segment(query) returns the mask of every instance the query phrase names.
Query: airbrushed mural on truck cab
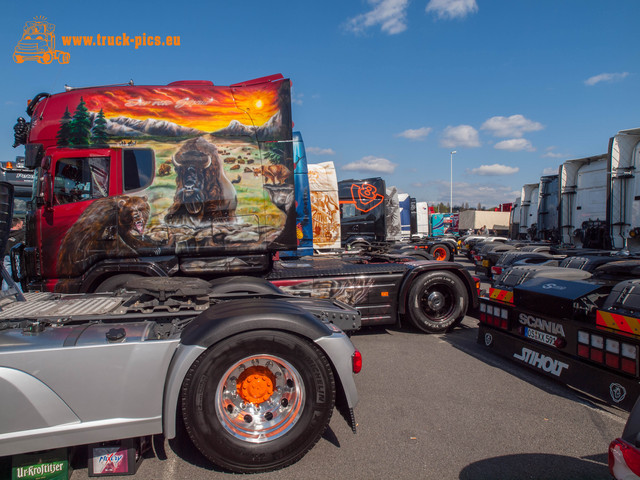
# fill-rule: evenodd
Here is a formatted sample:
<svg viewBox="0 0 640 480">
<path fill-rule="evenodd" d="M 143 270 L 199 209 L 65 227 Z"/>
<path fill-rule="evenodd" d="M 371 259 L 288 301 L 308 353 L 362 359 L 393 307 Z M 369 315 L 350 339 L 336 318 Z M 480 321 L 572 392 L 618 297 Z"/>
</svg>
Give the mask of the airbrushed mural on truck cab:
<svg viewBox="0 0 640 480">
<path fill-rule="evenodd" d="M 44 248 L 58 249 L 56 273 L 63 278 L 81 275 L 90 265 L 103 258 L 182 253 L 201 254 L 257 252 L 289 248 L 296 243 L 290 101 L 290 85 L 288 81 L 233 88 L 143 87 L 117 87 L 94 89 L 71 97 L 58 121 L 56 138 L 58 146 L 86 149 L 107 148 L 121 152 L 122 163 L 121 174 L 112 164 L 118 156 L 63 159 L 57 161 L 54 182 L 54 206 L 92 200 L 61 239 L 43 239 Z M 123 181 L 122 195 L 109 196 L 111 182 Z"/>
</svg>

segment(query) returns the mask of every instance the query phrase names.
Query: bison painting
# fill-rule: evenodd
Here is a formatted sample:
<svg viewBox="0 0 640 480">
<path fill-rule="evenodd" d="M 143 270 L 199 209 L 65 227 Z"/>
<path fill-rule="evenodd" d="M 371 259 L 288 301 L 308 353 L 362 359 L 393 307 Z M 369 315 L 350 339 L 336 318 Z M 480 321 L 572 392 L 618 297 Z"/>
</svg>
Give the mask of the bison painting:
<svg viewBox="0 0 640 480">
<path fill-rule="evenodd" d="M 176 191 L 173 203 L 164 218 L 165 223 L 171 225 L 179 225 L 196 227 L 205 226 L 218 222 L 234 220 L 237 204 L 237 195 L 234 187 L 225 175 L 220 157 L 215 146 L 202 137 L 198 137 L 185 142 L 175 154 L 172 159 L 176 175 Z"/>
</svg>

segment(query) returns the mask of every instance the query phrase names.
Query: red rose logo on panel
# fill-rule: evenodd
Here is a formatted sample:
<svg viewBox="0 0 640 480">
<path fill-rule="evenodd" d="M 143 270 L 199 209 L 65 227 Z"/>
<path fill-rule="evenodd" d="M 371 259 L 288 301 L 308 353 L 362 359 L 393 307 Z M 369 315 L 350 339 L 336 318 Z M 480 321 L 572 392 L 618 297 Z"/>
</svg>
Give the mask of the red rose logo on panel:
<svg viewBox="0 0 640 480">
<path fill-rule="evenodd" d="M 376 187 L 370 184 L 356 185 L 358 184 L 352 184 L 351 189 L 352 197 L 357 210 L 365 213 L 370 211 L 382 203 L 384 199 L 384 196 L 378 193 Z"/>
</svg>

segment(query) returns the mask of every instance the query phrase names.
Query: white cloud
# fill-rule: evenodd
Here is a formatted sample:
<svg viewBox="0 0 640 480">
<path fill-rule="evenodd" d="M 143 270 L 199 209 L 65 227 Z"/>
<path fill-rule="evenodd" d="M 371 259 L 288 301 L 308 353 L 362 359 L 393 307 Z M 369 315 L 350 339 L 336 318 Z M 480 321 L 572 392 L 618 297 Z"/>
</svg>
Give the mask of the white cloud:
<svg viewBox="0 0 640 480">
<path fill-rule="evenodd" d="M 391 162 L 387 159 L 373 156 L 366 156 L 358 161 L 352 162 L 342 167 L 343 170 L 352 171 L 371 172 L 392 174 L 394 172 L 397 165 Z"/>
<path fill-rule="evenodd" d="M 480 167 L 468 170 L 467 172 L 474 175 L 485 176 L 492 176 L 511 175 L 517 173 L 520 169 L 517 167 L 512 167 L 504 165 L 498 164 L 493 164 L 491 165 L 481 165 Z"/>
<path fill-rule="evenodd" d="M 620 81 L 627 77 L 630 74 L 627 72 L 623 72 L 619 73 L 604 73 L 591 77 L 583 82 L 588 86 L 593 86 L 599 83 L 604 82 L 610 83 L 613 82 Z"/>
<path fill-rule="evenodd" d="M 543 168 L 542 175 L 551 175 L 558 174 L 559 167 L 548 167 L 544 169 Z"/>
<path fill-rule="evenodd" d="M 537 131 L 543 129 L 544 127 L 541 123 L 530 120 L 519 114 L 507 117 L 501 116 L 494 116 L 485 121 L 481 127 L 481 129 L 490 131 L 493 136 L 505 138 L 506 137 L 512 137 L 519 138 L 523 136 L 525 132 Z"/>
<path fill-rule="evenodd" d="M 396 136 L 401 137 L 407 138 L 407 139 L 416 141 L 417 140 L 424 140 L 429 134 L 433 129 L 430 127 L 422 127 L 418 129 L 408 129 L 396 135 Z"/>
<path fill-rule="evenodd" d="M 303 100 L 304 94 L 298 94 L 295 90 L 293 86 L 291 88 L 291 99 L 292 103 L 299 105 L 303 105 Z"/>
<path fill-rule="evenodd" d="M 306 153 L 309 153 L 315 155 L 335 155 L 335 151 L 334 150 L 330 148 L 310 147 L 306 147 L 305 149 Z"/>
<path fill-rule="evenodd" d="M 554 147 L 548 147 L 545 152 L 542 156 L 542 158 L 563 158 L 567 156 L 567 155 L 552 151 L 556 148 Z"/>
<path fill-rule="evenodd" d="M 535 149 L 529 141 L 525 139 L 521 138 L 511 139 L 502 141 L 495 144 L 494 148 L 499 150 L 516 151 L 535 151 Z"/>
<path fill-rule="evenodd" d="M 478 8 L 476 0 L 430 0 L 426 8 L 426 12 L 436 14 L 438 18 L 443 19 L 465 18 L 468 14 L 477 12 Z"/>
<path fill-rule="evenodd" d="M 383 32 L 391 35 L 401 33 L 407 29 L 406 16 L 406 11 L 409 1 L 407 0 L 368 0 L 368 2 L 373 8 L 371 11 L 357 16 L 348 20 L 345 26 L 347 29 L 355 33 L 361 33 L 371 27 L 379 25 Z"/>
<path fill-rule="evenodd" d="M 478 131 L 470 125 L 460 125 L 458 126 L 447 126 L 440 141 L 440 145 L 446 148 L 469 147 L 478 147 L 481 145 L 479 139 Z"/>
</svg>

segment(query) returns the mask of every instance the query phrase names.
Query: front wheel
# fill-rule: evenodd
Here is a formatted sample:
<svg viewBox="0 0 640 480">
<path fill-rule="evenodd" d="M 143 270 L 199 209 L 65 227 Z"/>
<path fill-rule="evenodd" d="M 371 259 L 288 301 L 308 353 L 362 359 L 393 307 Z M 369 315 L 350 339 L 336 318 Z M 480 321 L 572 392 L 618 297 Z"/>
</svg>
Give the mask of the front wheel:
<svg viewBox="0 0 640 480">
<path fill-rule="evenodd" d="M 449 331 L 459 324 L 466 314 L 468 302 L 467 291 L 460 278 L 451 272 L 444 271 L 440 272 L 427 272 L 416 279 L 410 289 L 408 303 L 408 310 L 411 321 L 418 328 L 427 333 L 440 333 Z"/>
<path fill-rule="evenodd" d="M 185 377 L 181 394 L 181 408 L 186 429 L 196 448 L 212 462 L 234 472 L 249 473 L 268 471 L 292 464 L 306 454 L 320 438 L 329 423 L 335 402 L 335 382 L 330 364 L 325 356 L 314 344 L 293 335 L 278 331 L 253 331 L 234 336 L 210 348 L 196 360 Z"/>
</svg>

